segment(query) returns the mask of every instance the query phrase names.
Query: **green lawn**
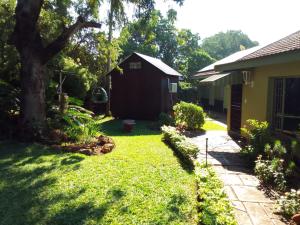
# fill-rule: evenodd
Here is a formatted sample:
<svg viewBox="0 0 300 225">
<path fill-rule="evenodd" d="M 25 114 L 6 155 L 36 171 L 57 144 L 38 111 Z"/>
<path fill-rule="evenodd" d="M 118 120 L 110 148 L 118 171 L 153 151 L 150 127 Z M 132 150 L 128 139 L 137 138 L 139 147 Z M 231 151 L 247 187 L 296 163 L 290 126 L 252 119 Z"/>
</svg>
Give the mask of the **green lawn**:
<svg viewBox="0 0 300 225">
<path fill-rule="evenodd" d="M 120 131 L 121 121 L 104 121 L 101 128 L 108 135 L 112 136 L 116 143 L 116 149 L 111 153 L 100 156 L 86 156 L 79 154 L 63 153 L 35 144 L 30 145 L 11 143 L 0 143 L 0 225 L 37 224 L 57 224 L 61 225 L 66 224 L 164 224 L 196 224 L 196 187 L 194 174 L 184 169 L 171 150 L 161 140 L 161 135 L 157 132 L 146 129 L 147 122 L 138 122 L 134 132 L 128 135 Z"/>
<path fill-rule="evenodd" d="M 203 127 L 204 130 L 209 131 L 213 130 L 226 131 L 227 129 L 227 128 L 216 123 L 210 120 L 205 120 L 205 123 Z"/>
</svg>

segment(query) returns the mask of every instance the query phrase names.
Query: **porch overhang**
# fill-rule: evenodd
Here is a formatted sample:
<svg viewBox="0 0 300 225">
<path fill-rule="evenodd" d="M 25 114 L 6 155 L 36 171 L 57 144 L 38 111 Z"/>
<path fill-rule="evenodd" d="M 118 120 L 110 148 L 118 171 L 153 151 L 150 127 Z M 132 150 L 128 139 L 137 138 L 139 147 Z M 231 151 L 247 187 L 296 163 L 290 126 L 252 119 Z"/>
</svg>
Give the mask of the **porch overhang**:
<svg viewBox="0 0 300 225">
<path fill-rule="evenodd" d="M 229 75 L 231 74 L 229 73 L 220 73 L 222 74 L 217 74 L 210 76 L 209 77 L 204 79 L 199 82 L 201 83 L 212 83 Z"/>
<path fill-rule="evenodd" d="M 208 77 L 204 79 L 199 82 L 200 85 L 213 86 L 223 86 L 237 84 L 242 84 L 243 82 L 243 78 L 241 73 L 236 71 L 231 71 L 233 72 L 221 73 L 217 73 Z"/>
</svg>

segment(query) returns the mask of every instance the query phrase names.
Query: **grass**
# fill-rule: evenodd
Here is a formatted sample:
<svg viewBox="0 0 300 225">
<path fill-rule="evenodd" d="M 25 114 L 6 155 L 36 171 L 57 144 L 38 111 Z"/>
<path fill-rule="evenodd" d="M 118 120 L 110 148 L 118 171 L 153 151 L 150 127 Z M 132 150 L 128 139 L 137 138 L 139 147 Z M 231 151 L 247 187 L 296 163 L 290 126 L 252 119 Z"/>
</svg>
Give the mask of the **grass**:
<svg viewBox="0 0 300 225">
<path fill-rule="evenodd" d="M 116 120 L 103 120 L 100 125 L 104 133 L 113 137 L 117 147 L 111 153 L 100 156 L 88 156 L 61 152 L 36 144 L 0 143 L 0 225 L 40 224 L 63 225 L 92 224 L 196 224 L 196 186 L 194 174 L 182 168 L 181 164 L 173 154 L 172 150 L 161 141 L 161 136 L 158 132 L 147 129 L 147 122 L 138 122 L 132 134 L 126 134 L 121 131 L 121 122 Z"/>
<path fill-rule="evenodd" d="M 217 123 L 214 122 L 210 120 L 205 120 L 205 123 L 203 127 L 201 128 L 204 129 L 206 131 L 218 130 L 219 131 L 226 131 L 227 129 L 226 127 L 222 126 Z"/>
</svg>

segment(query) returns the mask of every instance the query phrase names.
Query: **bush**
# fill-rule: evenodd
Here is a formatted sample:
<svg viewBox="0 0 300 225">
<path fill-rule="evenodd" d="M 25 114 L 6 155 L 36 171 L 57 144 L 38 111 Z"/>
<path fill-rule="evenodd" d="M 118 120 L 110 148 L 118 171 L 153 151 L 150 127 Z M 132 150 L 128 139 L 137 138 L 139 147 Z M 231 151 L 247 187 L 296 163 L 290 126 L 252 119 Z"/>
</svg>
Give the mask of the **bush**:
<svg viewBox="0 0 300 225">
<path fill-rule="evenodd" d="M 300 190 L 297 191 L 292 189 L 291 192 L 287 192 L 277 200 L 277 206 L 279 213 L 288 218 L 289 219 L 300 210 Z"/>
<path fill-rule="evenodd" d="M 197 164 L 195 168 L 196 179 L 198 184 L 199 209 L 199 214 L 200 224 L 207 225 L 213 225 L 211 224 L 220 225 L 237 225 L 237 223 L 234 216 L 232 207 L 223 189 L 223 184 L 218 178 L 213 168 L 209 166 L 207 167 L 203 164 Z"/>
<path fill-rule="evenodd" d="M 197 103 L 199 98 L 198 96 L 198 94 L 199 96 L 197 87 L 193 86 L 191 83 L 183 82 L 179 82 L 178 98 L 182 101 L 189 101 Z"/>
<path fill-rule="evenodd" d="M 283 192 L 286 188 L 286 182 L 287 184 L 286 178 L 291 175 L 294 171 L 296 166 L 293 161 L 288 162 L 288 161 L 284 159 L 286 154 L 286 149 L 278 139 L 274 144 L 273 148 L 268 144 L 265 146 L 263 154 L 259 156 L 255 163 L 255 172 L 259 179 L 265 184 L 275 186 L 275 190 L 276 189 Z"/>
<path fill-rule="evenodd" d="M 246 154 L 251 160 L 255 160 L 259 154 L 262 154 L 264 150 L 266 144 L 270 143 L 271 141 L 271 133 L 270 131 L 268 122 L 264 121 L 262 122 L 255 120 L 250 119 L 248 120 L 247 121 L 247 127 L 242 128 L 241 131 L 246 135 L 249 140 L 249 145 L 242 149 L 242 153 Z"/>
<path fill-rule="evenodd" d="M 276 187 L 274 188 L 280 191 L 284 191 L 286 188 L 286 182 L 283 165 L 283 161 L 277 158 L 276 158 L 272 160 L 264 160 L 260 157 L 256 160 L 255 169 L 255 173 L 259 179 L 263 184 L 272 185 Z"/>
<path fill-rule="evenodd" d="M 187 160 L 188 162 L 192 162 L 193 159 L 196 158 L 197 154 L 199 150 L 197 146 L 189 141 L 189 139 L 184 136 L 179 134 L 179 133 L 174 127 L 166 126 L 162 126 L 161 131 L 162 129 L 163 136 L 163 140 L 172 146 L 173 149 L 183 157 L 183 159 Z"/>
<path fill-rule="evenodd" d="M 162 113 L 164 112 L 160 113 L 159 118 L 159 122 L 160 126 L 166 125 L 169 126 L 173 126 L 175 123 L 174 118 L 170 115 L 166 113 Z"/>
<path fill-rule="evenodd" d="M 61 129 L 67 136 L 70 141 L 80 142 L 87 143 L 92 141 L 99 133 L 99 126 L 97 120 L 93 118 L 94 113 L 82 107 L 74 105 L 70 105 L 64 114 L 60 114 L 57 109 L 52 111 L 52 118 L 49 123 L 50 127 L 53 129 Z"/>
<path fill-rule="evenodd" d="M 175 121 L 177 126 L 190 130 L 201 130 L 202 126 L 204 125 L 205 119 L 205 114 L 202 108 L 203 107 L 198 106 L 194 104 L 181 101 L 182 102 L 178 103 L 173 107 L 175 116 Z"/>
</svg>

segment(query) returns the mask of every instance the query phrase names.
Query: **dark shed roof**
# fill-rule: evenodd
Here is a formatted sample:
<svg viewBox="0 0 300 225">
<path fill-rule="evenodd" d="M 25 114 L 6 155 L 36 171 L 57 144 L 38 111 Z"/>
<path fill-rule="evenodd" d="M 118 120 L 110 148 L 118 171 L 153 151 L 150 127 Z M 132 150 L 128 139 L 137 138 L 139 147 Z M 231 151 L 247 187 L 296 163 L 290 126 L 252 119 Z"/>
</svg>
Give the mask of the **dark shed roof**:
<svg viewBox="0 0 300 225">
<path fill-rule="evenodd" d="M 183 76 L 182 75 L 172 68 L 163 62 L 159 59 L 145 55 L 140 53 L 135 52 L 132 54 L 135 54 L 142 58 L 157 68 L 163 72 L 168 75 L 181 76 Z"/>
<path fill-rule="evenodd" d="M 149 63 L 167 75 L 175 76 L 179 76 L 181 77 L 182 75 L 172 68 L 163 62 L 159 59 L 145 55 L 140 53 L 134 52 L 119 63 L 118 66 L 119 66 L 132 56 L 135 55 L 136 55 Z M 110 74 L 115 68 L 109 72 L 106 74 Z"/>
</svg>

